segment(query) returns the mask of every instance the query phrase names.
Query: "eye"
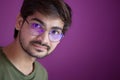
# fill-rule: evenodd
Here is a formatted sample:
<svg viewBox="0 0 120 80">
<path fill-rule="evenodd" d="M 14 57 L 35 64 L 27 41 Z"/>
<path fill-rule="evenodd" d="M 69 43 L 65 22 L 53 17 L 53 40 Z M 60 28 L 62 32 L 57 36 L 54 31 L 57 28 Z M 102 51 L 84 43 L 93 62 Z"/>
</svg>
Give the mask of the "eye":
<svg viewBox="0 0 120 80">
<path fill-rule="evenodd" d="M 40 34 L 44 32 L 45 32 L 45 31 L 41 24 L 35 23 L 31 23 L 31 28 L 35 33 Z"/>
<path fill-rule="evenodd" d="M 36 23 L 32 23 L 31 26 L 31 28 L 36 29 L 42 29 L 42 26 L 40 24 Z"/>
<path fill-rule="evenodd" d="M 51 34 L 56 35 L 58 35 L 62 33 L 62 31 L 60 30 L 53 30 L 52 29 Z"/>
</svg>

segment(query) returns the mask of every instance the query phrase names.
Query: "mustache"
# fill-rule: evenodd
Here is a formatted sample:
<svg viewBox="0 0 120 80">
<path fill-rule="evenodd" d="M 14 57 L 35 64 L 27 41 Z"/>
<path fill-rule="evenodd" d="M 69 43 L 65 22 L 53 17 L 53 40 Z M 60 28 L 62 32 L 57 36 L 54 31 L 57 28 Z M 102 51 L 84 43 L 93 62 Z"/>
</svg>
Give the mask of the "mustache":
<svg viewBox="0 0 120 80">
<path fill-rule="evenodd" d="M 39 45 L 47 47 L 47 50 L 50 50 L 50 46 L 46 44 L 44 44 L 40 41 L 32 41 L 29 43 L 34 44 L 39 44 Z"/>
</svg>

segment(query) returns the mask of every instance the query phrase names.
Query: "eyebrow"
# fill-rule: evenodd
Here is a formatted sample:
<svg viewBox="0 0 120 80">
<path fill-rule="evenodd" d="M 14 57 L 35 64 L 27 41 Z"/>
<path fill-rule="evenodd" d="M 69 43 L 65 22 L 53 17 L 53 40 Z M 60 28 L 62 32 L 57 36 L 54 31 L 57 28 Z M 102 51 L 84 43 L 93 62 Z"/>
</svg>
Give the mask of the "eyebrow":
<svg viewBox="0 0 120 80">
<path fill-rule="evenodd" d="M 37 18 L 33 18 L 30 20 L 34 20 L 38 22 L 44 26 L 45 26 L 45 23 L 41 20 Z"/>
<path fill-rule="evenodd" d="M 45 23 L 41 20 L 37 18 L 33 18 L 30 20 L 34 20 L 37 21 L 44 26 L 45 26 Z M 57 29 L 62 30 L 64 29 L 57 26 L 53 26 L 55 27 L 52 27 L 52 29 Z"/>
<path fill-rule="evenodd" d="M 59 27 L 55 26 L 56 27 L 52 27 L 52 29 L 57 29 L 62 31 L 63 29 Z"/>
</svg>

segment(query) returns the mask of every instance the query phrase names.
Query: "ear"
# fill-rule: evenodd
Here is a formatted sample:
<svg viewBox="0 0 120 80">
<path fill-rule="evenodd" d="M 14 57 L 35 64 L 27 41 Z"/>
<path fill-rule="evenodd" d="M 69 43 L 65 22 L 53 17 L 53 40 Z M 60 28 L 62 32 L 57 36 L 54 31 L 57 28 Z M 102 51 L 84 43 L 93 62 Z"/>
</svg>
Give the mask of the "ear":
<svg viewBox="0 0 120 80">
<path fill-rule="evenodd" d="M 23 24 L 23 19 L 21 15 L 19 14 L 17 17 L 15 25 L 16 30 L 20 30 Z"/>
</svg>

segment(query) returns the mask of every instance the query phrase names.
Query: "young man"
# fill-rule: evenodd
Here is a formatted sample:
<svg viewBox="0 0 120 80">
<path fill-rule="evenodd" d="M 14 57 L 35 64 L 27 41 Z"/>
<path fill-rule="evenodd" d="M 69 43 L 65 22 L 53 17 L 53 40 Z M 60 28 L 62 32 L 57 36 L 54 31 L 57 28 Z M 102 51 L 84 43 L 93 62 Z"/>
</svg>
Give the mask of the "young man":
<svg viewBox="0 0 120 80">
<path fill-rule="evenodd" d="M 68 29 L 71 23 L 71 10 L 69 6 L 62 0 L 24 0 L 21 9 L 20 13 L 17 18 L 15 26 L 15 32 L 14 36 L 15 40 L 10 44 L 7 46 L 0 48 L 0 80 L 46 80 L 48 79 L 46 70 L 45 70 L 43 66 L 36 61 L 37 58 L 42 58 L 50 54 L 56 47 L 60 42 L 60 41 L 63 37 L 65 33 Z"/>
</svg>

